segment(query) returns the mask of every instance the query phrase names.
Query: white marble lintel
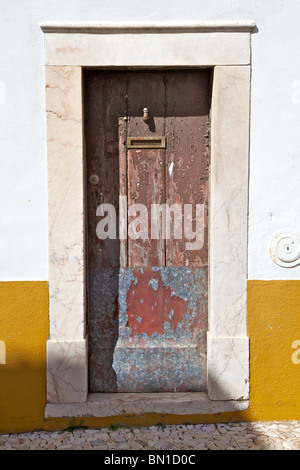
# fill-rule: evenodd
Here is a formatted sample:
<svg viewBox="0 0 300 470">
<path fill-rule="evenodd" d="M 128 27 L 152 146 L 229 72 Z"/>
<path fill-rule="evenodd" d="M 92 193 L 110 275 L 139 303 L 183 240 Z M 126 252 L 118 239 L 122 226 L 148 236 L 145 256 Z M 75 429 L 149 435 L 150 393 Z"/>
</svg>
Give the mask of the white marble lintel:
<svg viewBox="0 0 300 470">
<path fill-rule="evenodd" d="M 206 30 L 192 27 L 178 30 L 174 29 L 160 29 L 155 31 L 150 28 L 134 30 L 130 32 L 130 29 L 100 29 L 93 34 L 85 29 L 77 30 L 73 29 L 46 32 L 44 39 L 45 43 L 45 61 L 46 65 L 106 67 L 123 67 L 124 65 L 132 67 L 179 67 L 188 66 L 211 67 L 217 65 L 234 65 L 250 63 L 250 31 L 241 30 L 227 31 L 223 29 Z"/>
</svg>

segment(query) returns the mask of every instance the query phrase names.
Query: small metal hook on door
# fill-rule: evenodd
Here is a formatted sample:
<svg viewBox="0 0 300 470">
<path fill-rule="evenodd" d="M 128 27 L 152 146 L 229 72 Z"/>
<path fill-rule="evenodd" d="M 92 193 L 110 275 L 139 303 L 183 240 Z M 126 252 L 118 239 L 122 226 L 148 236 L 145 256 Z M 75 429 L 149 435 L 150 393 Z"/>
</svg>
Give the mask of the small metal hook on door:
<svg viewBox="0 0 300 470">
<path fill-rule="evenodd" d="M 143 108 L 143 121 L 146 122 L 149 120 L 149 115 L 148 108 Z"/>
</svg>

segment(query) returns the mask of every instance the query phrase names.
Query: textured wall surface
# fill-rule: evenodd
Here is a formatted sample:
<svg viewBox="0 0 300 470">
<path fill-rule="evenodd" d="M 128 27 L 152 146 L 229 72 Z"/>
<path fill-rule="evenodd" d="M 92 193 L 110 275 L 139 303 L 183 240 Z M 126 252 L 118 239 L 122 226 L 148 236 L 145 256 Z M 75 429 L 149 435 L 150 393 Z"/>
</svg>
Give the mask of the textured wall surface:
<svg viewBox="0 0 300 470">
<path fill-rule="evenodd" d="M 300 223 L 300 121 L 299 2 L 276 0 L 234 0 L 227 2 L 220 0 L 175 0 L 144 2 L 136 0 L 106 2 L 97 0 L 44 0 L 17 0 L 10 2 L 3 0 L 0 4 L 1 25 L 0 36 L 1 51 L 0 70 L 0 280 L 0 384 L 0 433 L 38 429 L 56 429 L 65 427 L 69 420 L 53 419 L 43 420 L 46 397 L 46 344 L 49 328 L 47 259 L 48 253 L 45 94 L 43 35 L 40 24 L 50 22 L 106 23 L 110 22 L 165 23 L 254 20 L 257 26 L 252 35 L 251 106 L 249 198 L 248 297 L 248 333 L 250 340 L 250 408 L 246 411 L 219 415 L 199 416 L 153 415 L 84 419 L 87 426 L 104 426 L 114 423 L 143 425 L 157 423 L 201 422 L 253 420 L 300 420 L 300 353 L 296 352 L 300 344 L 300 266 L 288 269 L 276 265 L 269 256 L 269 242 L 277 230 L 299 230 Z"/>
<path fill-rule="evenodd" d="M 84 424 L 93 427 L 108 426 L 112 423 L 135 425 L 148 425 L 156 423 L 169 423 L 239 421 L 300 420 L 300 361 L 294 364 L 292 357 L 298 350 L 292 347 L 295 340 L 300 340 L 300 286 L 298 281 L 248 281 L 248 331 L 250 339 L 250 407 L 247 411 L 226 413 L 215 415 L 200 415 L 184 416 L 151 414 L 138 416 L 125 416 L 102 418 L 84 418 Z M 70 419 L 44 419 L 44 411 L 46 400 L 46 342 L 48 335 L 48 287 L 46 282 L 2 282 L 0 286 L 0 339 L 6 343 L 6 364 L 0 364 L 0 433 L 23 431 L 37 429 L 61 429 L 69 425 Z"/>
<path fill-rule="evenodd" d="M 0 225 L 0 280 L 47 280 L 47 207 L 45 114 L 43 33 L 39 25 L 46 22 L 98 22 L 175 23 L 185 22 L 254 20 L 257 26 L 252 35 L 252 76 L 251 109 L 249 232 L 249 279 L 299 279 L 300 266 L 292 269 L 281 268 L 271 261 L 268 250 L 270 238 L 278 230 L 289 228 L 298 230 L 300 213 L 299 155 L 300 141 L 299 127 L 300 113 L 300 63 L 298 59 L 298 48 L 300 37 L 298 22 L 300 6 L 297 0 L 286 2 L 279 0 L 234 0 L 227 2 L 220 0 L 187 0 L 183 5 L 181 0 L 144 2 L 136 0 L 106 2 L 97 0 L 67 0 L 63 3 L 56 1 L 16 0 L 12 2 L 2 1 L 0 6 L 2 23 L 0 34 L 1 53 L 0 72 L 0 108 L 1 112 L 0 141 L 1 166 L 0 181 L 1 220 Z"/>
</svg>

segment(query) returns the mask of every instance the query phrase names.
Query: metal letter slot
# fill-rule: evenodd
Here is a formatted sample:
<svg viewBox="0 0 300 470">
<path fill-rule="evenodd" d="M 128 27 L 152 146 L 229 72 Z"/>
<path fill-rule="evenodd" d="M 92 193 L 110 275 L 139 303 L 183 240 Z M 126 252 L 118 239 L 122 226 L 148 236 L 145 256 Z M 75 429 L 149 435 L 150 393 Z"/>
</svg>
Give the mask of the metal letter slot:
<svg viewBox="0 0 300 470">
<path fill-rule="evenodd" d="M 150 149 L 153 148 L 166 148 L 166 138 L 164 137 L 128 137 L 127 140 L 127 148 L 137 149 L 146 148 Z"/>
</svg>

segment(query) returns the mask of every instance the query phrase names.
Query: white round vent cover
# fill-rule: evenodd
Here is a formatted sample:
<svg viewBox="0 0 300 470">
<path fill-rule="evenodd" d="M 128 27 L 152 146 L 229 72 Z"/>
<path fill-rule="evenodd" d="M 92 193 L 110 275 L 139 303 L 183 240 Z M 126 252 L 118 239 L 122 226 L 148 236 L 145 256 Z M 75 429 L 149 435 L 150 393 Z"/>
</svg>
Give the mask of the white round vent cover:
<svg viewBox="0 0 300 470">
<path fill-rule="evenodd" d="M 270 248 L 270 256 L 273 261 L 280 266 L 285 267 L 292 267 L 297 266 L 300 262 L 300 236 L 293 232 L 284 231 L 274 235 L 271 241 Z"/>
</svg>

